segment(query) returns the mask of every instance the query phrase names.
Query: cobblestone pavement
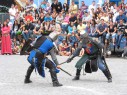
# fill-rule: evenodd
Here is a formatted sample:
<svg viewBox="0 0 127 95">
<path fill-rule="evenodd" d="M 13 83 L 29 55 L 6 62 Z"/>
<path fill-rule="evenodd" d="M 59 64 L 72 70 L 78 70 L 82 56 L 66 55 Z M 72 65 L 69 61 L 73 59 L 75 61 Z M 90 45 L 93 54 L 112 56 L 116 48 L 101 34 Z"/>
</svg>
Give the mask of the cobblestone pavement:
<svg viewBox="0 0 127 95">
<path fill-rule="evenodd" d="M 81 75 L 81 79 L 78 81 L 72 81 L 72 77 L 73 78 L 75 74 L 75 67 L 74 67 L 76 62 L 79 58 L 80 57 L 76 57 L 71 63 L 63 64 L 62 67 L 64 69 L 71 73 L 73 76 L 70 76 L 61 71 L 58 75 L 58 77 L 59 81 L 65 86 L 59 87 L 52 87 L 52 84 L 49 72 L 48 73 L 48 69 L 46 69 L 46 77 L 44 78 L 40 77 L 39 75 L 34 72 L 32 73 L 31 80 L 34 81 L 30 84 L 23 84 L 26 71 L 29 65 L 29 64 L 26 59 L 27 59 L 27 56 L 11 55 L 6 55 L 2 56 L 1 54 L 0 59 L 0 95 L 127 95 L 127 59 L 117 58 L 107 58 L 106 60 L 110 69 L 111 73 L 112 73 L 113 81 L 112 83 L 107 83 L 107 80 L 101 71 L 99 69 L 98 71 L 91 74 Z M 59 62 L 63 62 L 68 58 L 66 57 L 58 56 L 58 57 Z M 83 73 L 84 72 L 80 73 L 83 74 Z"/>
</svg>

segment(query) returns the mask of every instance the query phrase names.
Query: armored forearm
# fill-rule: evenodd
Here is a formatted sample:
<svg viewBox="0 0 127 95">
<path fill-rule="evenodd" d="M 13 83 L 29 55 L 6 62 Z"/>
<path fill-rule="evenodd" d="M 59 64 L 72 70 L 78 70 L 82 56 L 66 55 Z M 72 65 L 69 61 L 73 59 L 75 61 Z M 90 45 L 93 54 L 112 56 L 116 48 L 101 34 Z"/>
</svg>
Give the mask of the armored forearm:
<svg viewBox="0 0 127 95">
<path fill-rule="evenodd" d="M 57 59 L 56 54 L 54 51 L 54 49 L 53 47 L 50 51 L 50 54 L 53 61 L 57 66 L 59 63 Z"/>
</svg>

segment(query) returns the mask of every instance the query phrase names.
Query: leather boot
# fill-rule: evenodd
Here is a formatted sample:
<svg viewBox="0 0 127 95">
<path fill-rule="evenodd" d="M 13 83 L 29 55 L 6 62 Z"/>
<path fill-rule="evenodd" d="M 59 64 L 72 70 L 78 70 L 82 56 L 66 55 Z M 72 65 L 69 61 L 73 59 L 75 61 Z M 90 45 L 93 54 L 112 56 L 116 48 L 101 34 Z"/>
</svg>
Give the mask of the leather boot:
<svg viewBox="0 0 127 95">
<path fill-rule="evenodd" d="M 24 83 L 31 83 L 32 81 L 30 79 L 31 73 L 33 72 L 34 68 L 35 67 L 31 65 L 30 67 L 29 65 L 29 67 L 26 74 L 25 78 Z"/>
<path fill-rule="evenodd" d="M 112 77 L 109 71 L 106 70 L 102 72 L 104 73 L 104 74 L 108 80 L 108 83 L 112 82 Z"/>
<path fill-rule="evenodd" d="M 80 75 L 81 69 L 77 69 L 76 74 L 76 76 L 72 79 L 75 80 L 79 80 L 80 79 Z"/>
<path fill-rule="evenodd" d="M 51 78 L 53 83 L 53 87 L 64 86 L 58 82 L 57 76 L 54 68 L 52 69 L 50 69 Z"/>
</svg>

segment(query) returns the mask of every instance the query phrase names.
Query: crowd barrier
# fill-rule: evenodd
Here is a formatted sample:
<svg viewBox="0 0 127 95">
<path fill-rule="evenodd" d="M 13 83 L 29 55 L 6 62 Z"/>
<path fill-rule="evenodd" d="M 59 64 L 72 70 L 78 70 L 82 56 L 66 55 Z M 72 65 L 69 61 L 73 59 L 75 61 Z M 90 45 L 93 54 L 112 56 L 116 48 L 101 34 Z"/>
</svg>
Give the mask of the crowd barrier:
<svg viewBox="0 0 127 95">
<path fill-rule="evenodd" d="M 2 23 L 7 19 L 9 18 L 9 13 L 0 13 L 0 22 Z"/>
</svg>

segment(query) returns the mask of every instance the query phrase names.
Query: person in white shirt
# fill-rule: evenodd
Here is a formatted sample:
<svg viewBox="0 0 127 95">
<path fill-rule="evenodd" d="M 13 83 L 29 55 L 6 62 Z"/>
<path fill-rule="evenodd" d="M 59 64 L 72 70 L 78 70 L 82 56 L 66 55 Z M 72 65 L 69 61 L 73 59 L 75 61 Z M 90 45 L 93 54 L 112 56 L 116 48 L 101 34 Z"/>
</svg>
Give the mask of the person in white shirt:
<svg viewBox="0 0 127 95">
<path fill-rule="evenodd" d="M 10 9 L 9 9 L 10 21 L 13 25 L 14 24 L 16 13 L 15 7 L 14 4 L 12 4 Z"/>
<path fill-rule="evenodd" d="M 92 10 L 93 8 L 95 12 L 96 8 L 96 4 L 95 1 L 92 1 L 92 4 L 89 6 L 88 11 L 88 13 L 89 11 L 91 16 L 92 14 Z"/>
<path fill-rule="evenodd" d="M 113 23 L 117 22 L 116 21 L 116 18 L 119 14 L 119 8 L 117 6 L 117 10 L 114 14 L 113 19 Z"/>
<path fill-rule="evenodd" d="M 34 2 L 34 0 L 30 0 L 31 6 L 35 9 L 37 9 L 37 6 Z"/>
</svg>

